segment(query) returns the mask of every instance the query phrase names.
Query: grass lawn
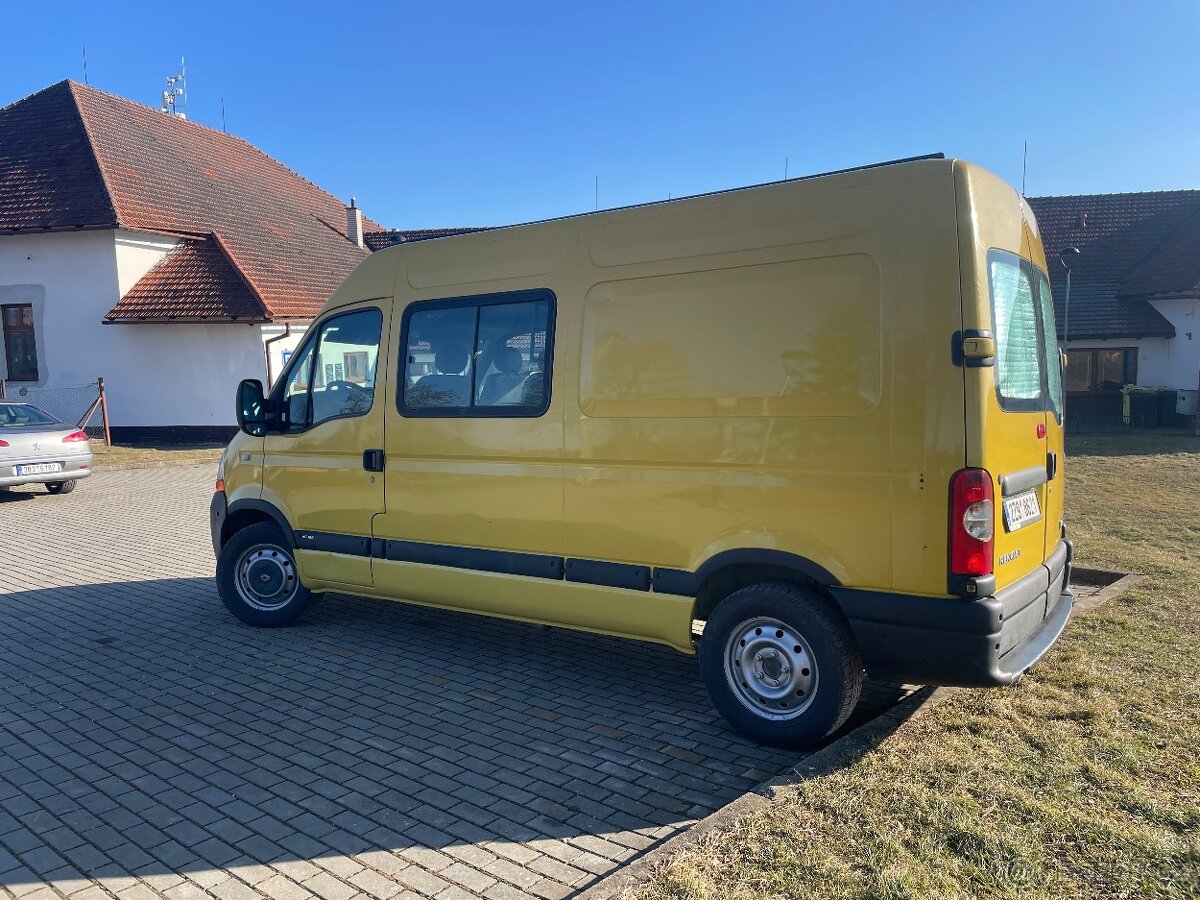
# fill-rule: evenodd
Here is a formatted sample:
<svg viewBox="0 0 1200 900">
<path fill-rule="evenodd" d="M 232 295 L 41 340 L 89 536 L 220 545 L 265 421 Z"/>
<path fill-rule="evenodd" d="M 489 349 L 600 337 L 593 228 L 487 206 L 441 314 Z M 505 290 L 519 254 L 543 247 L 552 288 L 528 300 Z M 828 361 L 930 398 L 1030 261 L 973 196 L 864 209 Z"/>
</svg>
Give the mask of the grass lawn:
<svg viewBox="0 0 1200 900">
<path fill-rule="evenodd" d="M 1094 613 L 1076 618 L 1052 654 L 1016 688 L 960 692 L 915 718 L 851 766 L 785 789 L 779 801 L 666 863 L 638 898 L 910 898 L 1200 897 L 1200 437 L 1104 435 L 1069 438 L 1067 521 L 1082 565 L 1148 573 L 1153 577 Z"/>
<path fill-rule="evenodd" d="M 109 447 L 98 441 L 93 441 L 90 446 L 95 456 L 93 466 L 95 471 L 105 471 L 134 468 L 150 468 L 185 465 L 211 464 L 214 471 L 224 446 L 166 446 L 161 448 L 116 446 Z"/>
</svg>

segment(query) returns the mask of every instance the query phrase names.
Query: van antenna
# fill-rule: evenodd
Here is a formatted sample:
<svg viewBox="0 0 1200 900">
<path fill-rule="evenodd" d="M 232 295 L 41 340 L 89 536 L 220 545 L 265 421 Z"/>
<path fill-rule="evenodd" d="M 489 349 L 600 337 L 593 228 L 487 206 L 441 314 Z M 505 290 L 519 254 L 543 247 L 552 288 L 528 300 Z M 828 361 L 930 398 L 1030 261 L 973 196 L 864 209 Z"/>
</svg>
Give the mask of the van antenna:
<svg viewBox="0 0 1200 900">
<path fill-rule="evenodd" d="M 1026 176 L 1027 166 L 1028 144 L 1027 139 L 1024 143 L 1022 171 L 1021 194 L 1022 198 L 1026 196 Z"/>
<path fill-rule="evenodd" d="M 787 157 L 785 157 L 785 162 L 783 180 L 787 181 L 788 175 L 788 167 L 789 161 Z"/>
<path fill-rule="evenodd" d="M 598 211 L 598 174 L 595 175 L 594 200 L 594 209 Z"/>
</svg>

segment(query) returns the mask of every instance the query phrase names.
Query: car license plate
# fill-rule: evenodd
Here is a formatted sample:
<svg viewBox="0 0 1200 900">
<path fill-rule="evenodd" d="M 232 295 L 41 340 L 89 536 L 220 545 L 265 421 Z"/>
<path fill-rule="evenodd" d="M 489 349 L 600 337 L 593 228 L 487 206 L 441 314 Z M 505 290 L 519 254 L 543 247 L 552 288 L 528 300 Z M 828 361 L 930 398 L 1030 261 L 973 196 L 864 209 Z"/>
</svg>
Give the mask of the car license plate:
<svg viewBox="0 0 1200 900">
<path fill-rule="evenodd" d="M 1011 532 L 1039 520 L 1041 516 L 1039 500 L 1035 489 L 1031 489 L 1003 499 L 1003 507 L 1006 529 Z"/>
<path fill-rule="evenodd" d="M 17 475 L 25 475 L 48 474 L 56 473 L 62 471 L 62 463 L 53 463 L 20 465 L 16 467 Z"/>
</svg>

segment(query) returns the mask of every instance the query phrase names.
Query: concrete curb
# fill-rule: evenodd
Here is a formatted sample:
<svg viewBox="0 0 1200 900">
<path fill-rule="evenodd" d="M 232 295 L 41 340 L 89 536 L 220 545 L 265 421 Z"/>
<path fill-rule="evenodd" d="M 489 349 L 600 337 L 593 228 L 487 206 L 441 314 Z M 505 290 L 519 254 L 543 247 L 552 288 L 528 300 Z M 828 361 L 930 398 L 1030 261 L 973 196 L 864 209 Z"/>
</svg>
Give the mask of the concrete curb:
<svg viewBox="0 0 1200 900">
<path fill-rule="evenodd" d="M 1076 614 L 1091 612 L 1113 599 L 1125 593 L 1136 585 L 1150 579 L 1149 575 L 1141 573 L 1126 573 L 1109 570 L 1075 567 L 1074 574 L 1080 583 L 1105 585 L 1097 592 L 1076 602 Z"/>
<path fill-rule="evenodd" d="M 772 804 L 780 789 L 845 767 L 875 748 L 906 722 L 919 717 L 966 688 L 926 687 L 917 691 L 874 719 L 845 734 L 804 758 L 791 770 L 758 786 L 661 844 L 653 846 L 618 870 L 572 896 L 576 900 L 616 900 L 649 882 L 658 868 L 683 851 L 697 845 L 712 833 L 730 829 L 739 820 Z M 1077 573 L 1090 584 L 1106 584 L 1100 591 L 1076 603 L 1075 615 L 1089 613 L 1150 577 L 1146 574 L 1075 568 Z"/>
</svg>

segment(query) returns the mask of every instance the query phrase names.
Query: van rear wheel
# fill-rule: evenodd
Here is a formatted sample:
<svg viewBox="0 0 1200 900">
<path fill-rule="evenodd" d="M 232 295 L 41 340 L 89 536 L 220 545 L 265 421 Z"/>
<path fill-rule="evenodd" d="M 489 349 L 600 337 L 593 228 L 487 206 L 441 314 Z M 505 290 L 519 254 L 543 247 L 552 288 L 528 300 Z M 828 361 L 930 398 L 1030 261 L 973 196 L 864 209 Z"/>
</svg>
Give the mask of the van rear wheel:
<svg viewBox="0 0 1200 900">
<path fill-rule="evenodd" d="M 788 749 L 813 745 L 836 731 L 848 719 L 861 693 L 863 666 L 848 625 L 839 611 L 813 591 L 789 583 L 765 583 L 742 588 L 720 602 L 705 625 L 699 653 L 702 676 L 715 706 L 736 730 L 759 743 Z"/>
<path fill-rule="evenodd" d="M 260 522 L 243 529 L 232 536 L 222 549 L 218 559 L 217 574 L 218 593 L 226 606 L 241 622 L 258 627 L 276 627 L 290 625 L 303 613 L 312 595 L 301 583 L 293 554 L 275 523 Z"/>
</svg>

